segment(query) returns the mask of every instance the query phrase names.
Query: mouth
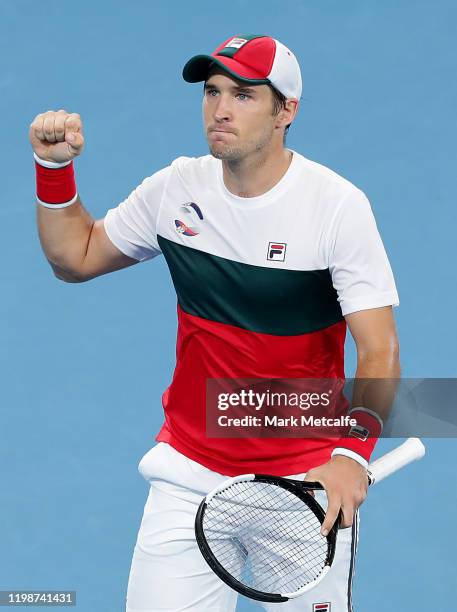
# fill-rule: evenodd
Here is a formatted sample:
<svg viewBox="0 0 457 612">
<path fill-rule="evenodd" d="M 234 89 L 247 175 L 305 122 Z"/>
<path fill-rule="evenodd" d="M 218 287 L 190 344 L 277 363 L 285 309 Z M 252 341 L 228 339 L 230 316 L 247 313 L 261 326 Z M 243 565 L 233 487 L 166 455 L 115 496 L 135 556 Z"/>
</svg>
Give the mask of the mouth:
<svg viewBox="0 0 457 612">
<path fill-rule="evenodd" d="M 209 128 L 208 130 L 208 134 L 214 133 L 219 134 L 233 134 L 236 133 L 232 130 L 230 130 L 222 128 Z"/>
</svg>

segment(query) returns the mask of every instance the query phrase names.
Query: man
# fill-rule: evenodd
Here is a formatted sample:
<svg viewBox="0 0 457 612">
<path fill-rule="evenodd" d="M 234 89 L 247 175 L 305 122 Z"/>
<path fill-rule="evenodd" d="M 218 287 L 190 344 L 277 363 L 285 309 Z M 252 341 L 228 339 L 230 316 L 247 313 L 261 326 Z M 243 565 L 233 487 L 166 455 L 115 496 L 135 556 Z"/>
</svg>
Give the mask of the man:
<svg viewBox="0 0 457 612">
<path fill-rule="evenodd" d="M 246 439 L 208 438 L 205 433 L 205 385 L 207 378 L 344 378 L 344 339 L 347 324 L 356 343 L 358 359 L 356 378 L 395 378 L 399 375 L 398 346 L 392 310 L 398 298 L 391 270 L 366 197 L 360 190 L 332 171 L 284 147 L 285 133 L 296 117 L 302 86 L 299 64 L 291 51 L 272 37 L 238 35 L 222 43 L 212 55 L 195 56 L 184 66 L 183 77 L 190 82 L 204 81 L 203 122 L 211 155 L 198 158 L 180 158 L 145 180 L 123 203 L 95 222 L 78 199 L 71 160 L 82 152 L 84 142 L 80 117 L 62 110 L 38 115 L 31 125 L 30 138 L 35 154 L 37 174 L 38 226 L 43 249 L 57 277 L 68 282 L 80 282 L 164 254 L 178 295 L 177 363 L 172 382 L 162 397 L 166 420 L 156 439 L 160 442 L 140 462 L 140 471 L 151 485 L 131 568 L 126 611 L 181 610 L 210 611 L 235 609 L 237 595 L 211 572 L 197 549 L 193 532 L 194 513 L 202 496 L 227 476 L 251 472 L 306 476 L 323 484 L 329 501 L 322 530 L 325 535 L 341 511 L 341 525 L 334 564 L 328 577 L 314 590 L 297 600 L 265 607 L 307 611 L 325 602 L 333 612 L 351 610 L 351 584 L 357 537 L 357 509 L 367 493 L 367 463 L 380 427 L 377 419 L 361 408 L 355 411 L 370 433 L 369 439 Z"/>
</svg>

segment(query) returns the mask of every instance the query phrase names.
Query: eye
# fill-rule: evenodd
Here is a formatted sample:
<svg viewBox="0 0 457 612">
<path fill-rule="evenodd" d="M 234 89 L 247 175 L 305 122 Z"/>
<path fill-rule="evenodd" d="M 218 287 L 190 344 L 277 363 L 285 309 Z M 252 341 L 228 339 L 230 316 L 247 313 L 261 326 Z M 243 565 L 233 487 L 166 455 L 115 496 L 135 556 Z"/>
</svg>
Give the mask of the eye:
<svg viewBox="0 0 457 612">
<path fill-rule="evenodd" d="M 217 95 L 217 93 L 218 93 L 216 89 L 209 88 L 207 89 L 206 90 L 206 95 L 210 97 L 213 97 Z"/>
<path fill-rule="evenodd" d="M 245 93 L 238 93 L 236 97 L 242 101 L 246 100 L 252 97 Z"/>
</svg>

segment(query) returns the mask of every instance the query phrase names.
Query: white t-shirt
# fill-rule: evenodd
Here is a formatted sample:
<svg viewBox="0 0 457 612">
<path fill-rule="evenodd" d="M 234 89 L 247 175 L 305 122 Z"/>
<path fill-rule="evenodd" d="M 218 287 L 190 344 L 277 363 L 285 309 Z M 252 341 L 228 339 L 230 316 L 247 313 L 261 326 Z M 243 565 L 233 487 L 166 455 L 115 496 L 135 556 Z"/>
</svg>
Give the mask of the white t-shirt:
<svg viewBox="0 0 457 612">
<path fill-rule="evenodd" d="M 399 301 L 392 272 L 369 202 L 363 192 L 333 171 L 294 152 L 290 167 L 281 180 L 267 193 L 251 198 L 239 197 L 229 192 L 222 181 L 222 162 L 209 155 L 199 158 L 178 158 L 169 166 L 147 178 L 116 208 L 109 210 L 105 219 L 105 228 L 108 236 L 115 246 L 125 254 L 141 262 L 162 253 L 156 236 L 160 235 L 175 241 L 191 244 L 192 248 L 237 261 L 260 266 L 270 265 L 291 270 L 315 270 L 328 268 L 344 315 L 361 310 L 390 305 L 398 305 Z M 203 229 L 197 236 L 188 237 L 177 233 L 174 220 L 188 217 L 179 210 L 185 202 L 196 202 L 204 212 Z M 268 261 L 265 256 L 269 242 L 287 244 L 285 261 Z M 205 231 L 209 223 L 212 231 Z"/>
<path fill-rule="evenodd" d="M 176 159 L 170 166 L 145 179 L 118 207 L 109 211 L 104 221 L 108 237 L 125 254 L 142 262 L 164 253 L 178 297 L 177 363 L 171 384 L 162 397 L 166 420 L 157 438 L 170 444 L 184 455 L 216 472 L 228 475 L 251 472 L 281 475 L 303 472 L 328 460 L 335 446 L 354 450 L 351 439 L 269 438 L 245 438 L 241 441 L 207 434 L 208 397 L 205 390 L 208 379 L 259 378 L 344 378 L 345 315 L 356 311 L 399 304 L 393 276 L 368 200 L 360 190 L 334 172 L 293 152 L 292 162 L 282 179 L 268 193 L 245 199 L 229 192 L 223 183 L 222 162 L 210 156 Z"/>
</svg>

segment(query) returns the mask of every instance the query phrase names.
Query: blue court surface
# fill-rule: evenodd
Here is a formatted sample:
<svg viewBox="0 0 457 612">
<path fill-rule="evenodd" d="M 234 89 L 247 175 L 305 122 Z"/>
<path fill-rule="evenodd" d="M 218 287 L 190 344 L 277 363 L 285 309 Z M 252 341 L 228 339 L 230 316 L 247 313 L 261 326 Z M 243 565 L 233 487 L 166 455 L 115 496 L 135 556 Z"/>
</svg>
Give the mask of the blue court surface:
<svg viewBox="0 0 457 612">
<path fill-rule="evenodd" d="M 455 238 L 457 59 L 455 29 L 457 6 L 452 0 L 395 0 L 249 1 L 216 2 L 85 0 L 78 2 L 0 0 L 1 225 L 0 464 L 0 590 L 76 590 L 80 612 L 122 612 L 131 556 L 148 488 L 137 472 L 138 461 L 151 446 L 162 420 L 161 393 L 171 380 L 175 357 L 176 309 L 174 293 L 163 258 L 79 285 L 62 283 L 54 277 L 41 252 L 35 227 L 34 173 L 27 129 L 35 114 L 58 107 L 82 114 L 87 148 L 76 164 L 79 191 L 86 206 L 97 219 L 127 196 L 140 181 L 180 155 L 200 156 L 208 152 L 201 126 L 201 86 L 186 84 L 181 77 L 182 64 L 194 53 L 211 51 L 231 34 L 268 32 L 294 50 L 302 66 L 304 92 L 299 115 L 289 134 L 288 146 L 344 175 L 366 192 L 371 201 L 396 278 L 402 306 L 396 311 L 404 377 L 455 377 L 457 373 Z M 363 507 L 360 545 L 354 593 L 355 610 L 362 612 L 452 610 L 456 602 L 455 513 L 457 498 L 454 439 L 428 439 L 428 457 L 373 489 Z M 354 373 L 354 349 L 348 341 L 347 375 Z M 239 611 L 259 610 L 255 603 L 240 598 Z M 393 447 L 397 441 L 383 440 L 377 452 Z"/>
</svg>

